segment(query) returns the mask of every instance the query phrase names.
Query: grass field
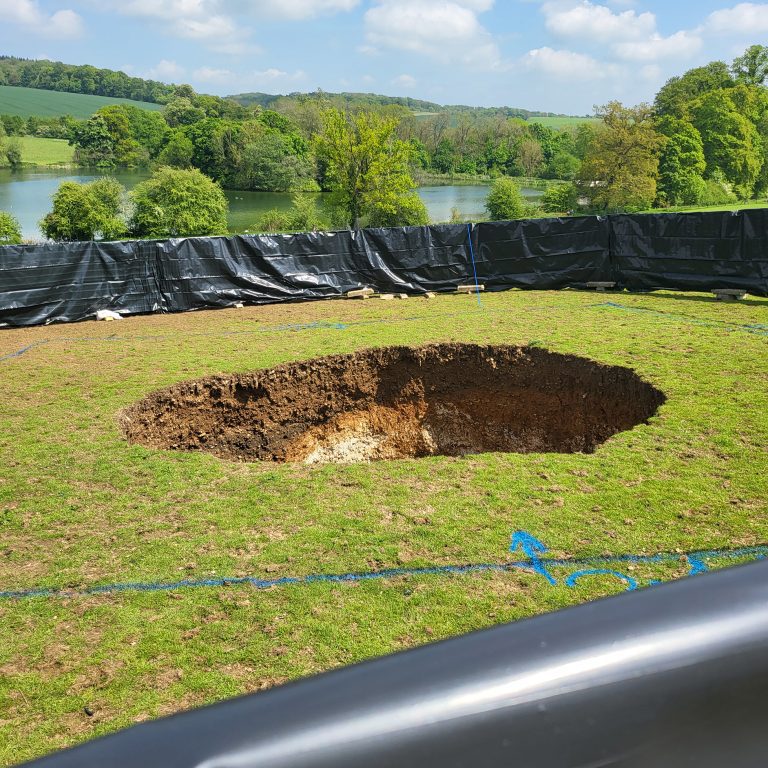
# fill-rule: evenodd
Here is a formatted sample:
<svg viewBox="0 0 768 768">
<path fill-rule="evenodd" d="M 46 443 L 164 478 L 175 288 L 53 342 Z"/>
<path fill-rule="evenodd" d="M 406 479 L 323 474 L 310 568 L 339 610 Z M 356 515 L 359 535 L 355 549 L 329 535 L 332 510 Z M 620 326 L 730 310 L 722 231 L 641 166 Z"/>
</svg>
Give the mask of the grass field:
<svg viewBox="0 0 768 768">
<path fill-rule="evenodd" d="M 722 304 L 703 294 L 613 294 L 511 291 L 484 295 L 481 308 L 472 296 L 441 296 L 432 301 L 333 301 L 134 318 L 123 321 L 5 330 L 0 333 L 0 395 L 4 417 L 0 440 L 0 590 L 64 590 L 35 597 L 0 597 L 0 763 L 8 765 L 127 725 L 366 658 L 619 592 L 631 577 L 641 586 L 686 575 L 693 566 L 684 553 L 763 545 L 768 538 L 768 299 Z M 232 463 L 206 454 L 154 450 L 126 444 L 117 425 L 120 410 L 160 387 L 210 374 L 249 371 L 284 362 L 384 345 L 452 341 L 540 346 L 633 368 L 669 398 L 651 422 L 613 437 L 593 454 L 490 454 L 320 466 Z M 575 563 L 554 569 L 555 586 L 533 571 L 516 568 L 338 582 L 306 581 L 263 589 L 250 583 L 82 594 L 91 586 L 131 582 L 154 584 L 253 576 L 262 579 L 483 563 L 504 564 L 514 530 L 526 530 L 549 546 L 552 557 L 581 559 L 604 555 L 670 553 L 664 562 L 613 565 L 627 578 L 601 573 L 582 574 L 571 589 L 564 577 L 586 567 Z M 708 567 L 744 560 L 707 555 Z"/>
<path fill-rule="evenodd" d="M 0 114 L 18 115 L 22 117 L 39 116 L 55 116 L 70 115 L 79 119 L 86 119 L 101 107 L 123 103 L 149 110 L 162 110 L 162 105 L 116 98 L 10 86 L 0 86 Z"/>
<path fill-rule="evenodd" d="M 65 166 L 72 163 L 74 149 L 66 140 L 45 138 L 29 136 L 20 137 L 22 152 L 22 161 L 25 165 L 44 166 Z"/>
<path fill-rule="evenodd" d="M 569 117 L 531 117 L 528 122 L 536 122 L 553 129 L 559 129 L 575 127 L 584 123 L 592 123 L 597 121 L 598 118 L 590 117 L 567 116 Z"/>
</svg>

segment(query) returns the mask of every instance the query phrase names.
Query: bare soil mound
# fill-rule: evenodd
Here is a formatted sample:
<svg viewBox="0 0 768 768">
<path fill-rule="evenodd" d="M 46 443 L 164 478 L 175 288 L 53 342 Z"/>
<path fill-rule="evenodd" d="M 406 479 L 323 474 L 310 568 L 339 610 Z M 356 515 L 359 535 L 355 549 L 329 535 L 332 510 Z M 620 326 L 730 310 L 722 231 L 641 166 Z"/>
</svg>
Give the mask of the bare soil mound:
<svg viewBox="0 0 768 768">
<path fill-rule="evenodd" d="M 324 463 L 493 452 L 592 452 L 611 436 L 648 420 L 665 400 L 663 393 L 637 376 L 631 369 L 600 364 L 590 360 L 529 347 L 436 344 L 420 347 L 389 347 L 286 364 L 267 370 L 184 382 L 152 394 L 120 414 L 123 428 L 129 441 L 153 448 L 208 451 L 227 460 Z"/>
</svg>

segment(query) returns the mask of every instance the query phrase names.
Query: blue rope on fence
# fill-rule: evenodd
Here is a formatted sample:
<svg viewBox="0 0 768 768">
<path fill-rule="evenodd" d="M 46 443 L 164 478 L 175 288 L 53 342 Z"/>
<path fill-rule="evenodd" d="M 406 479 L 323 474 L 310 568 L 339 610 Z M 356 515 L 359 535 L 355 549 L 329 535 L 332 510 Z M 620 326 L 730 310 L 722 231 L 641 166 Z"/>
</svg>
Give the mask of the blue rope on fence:
<svg viewBox="0 0 768 768">
<path fill-rule="evenodd" d="M 480 296 L 480 290 L 477 272 L 472 236 L 471 224 L 467 224 L 468 240 L 475 284 L 478 306 L 482 307 L 482 304 Z"/>
</svg>

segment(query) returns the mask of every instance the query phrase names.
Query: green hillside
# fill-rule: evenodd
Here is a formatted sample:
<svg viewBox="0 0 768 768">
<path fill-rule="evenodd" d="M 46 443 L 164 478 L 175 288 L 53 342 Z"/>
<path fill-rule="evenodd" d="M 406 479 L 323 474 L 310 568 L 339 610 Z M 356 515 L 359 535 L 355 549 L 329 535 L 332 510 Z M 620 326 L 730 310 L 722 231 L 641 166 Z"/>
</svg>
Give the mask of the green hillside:
<svg viewBox="0 0 768 768">
<path fill-rule="evenodd" d="M 149 110 L 162 110 L 162 105 L 154 103 L 135 101 L 129 99 L 61 92 L 13 86 L 0 86 L 0 114 L 18 115 L 22 117 L 39 116 L 53 116 L 70 115 L 79 119 L 86 119 L 101 107 L 123 103 Z"/>
<path fill-rule="evenodd" d="M 335 105 L 368 108 L 375 106 L 401 106 L 411 110 L 417 118 L 429 118 L 439 113 L 448 113 L 454 116 L 465 113 L 475 116 L 494 116 L 499 115 L 539 122 L 550 127 L 564 127 L 586 122 L 594 118 L 588 118 L 536 111 L 507 106 L 493 107 L 474 107 L 466 105 L 442 105 L 437 103 L 405 97 L 394 97 L 370 93 L 344 92 L 338 93 L 317 91 L 310 93 L 302 93 L 296 92 L 285 95 L 277 95 L 258 92 L 236 94 L 226 97 L 246 107 L 257 105 L 263 108 L 280 111 L 281 106 L 293 102 L 301 102 L 313 99 L 321 99 Z"/>
<path fill-rule="evenodd" d="M 574 127 L 584 123 L 594 123 L 599 121 L 596 117 L 576 116 L 533 116 L 529 118 L 529 122 L 536 122 L 553 129 L 557 130 Z"/>
</svg>

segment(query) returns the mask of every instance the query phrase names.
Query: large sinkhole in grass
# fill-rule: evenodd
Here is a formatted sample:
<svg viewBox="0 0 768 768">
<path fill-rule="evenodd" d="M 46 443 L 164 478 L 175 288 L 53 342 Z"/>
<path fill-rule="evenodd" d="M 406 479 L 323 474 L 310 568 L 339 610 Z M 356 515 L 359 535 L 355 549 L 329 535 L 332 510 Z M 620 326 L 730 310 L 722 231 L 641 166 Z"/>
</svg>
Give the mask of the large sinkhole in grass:
<svg viewBox="0 0 768 768">
<path fill-rule="evenodd" d="M 224 458 L 245 461 L 325 463 L 494 452 L 592 452 L 611 436 L 648 420 L 665 400 L 663 393 L 638 377 L 632 370 L 532 347 L 437 344 L 419 347 L 387 347 L 281 365 L 268 370 L 189 381 L 152 394 L 122 413 L 122 424 L 129 441 L 163 449 L 207 451 Z"/>
</svg>

